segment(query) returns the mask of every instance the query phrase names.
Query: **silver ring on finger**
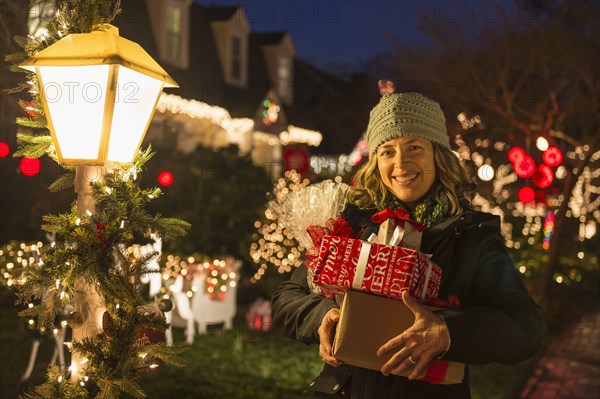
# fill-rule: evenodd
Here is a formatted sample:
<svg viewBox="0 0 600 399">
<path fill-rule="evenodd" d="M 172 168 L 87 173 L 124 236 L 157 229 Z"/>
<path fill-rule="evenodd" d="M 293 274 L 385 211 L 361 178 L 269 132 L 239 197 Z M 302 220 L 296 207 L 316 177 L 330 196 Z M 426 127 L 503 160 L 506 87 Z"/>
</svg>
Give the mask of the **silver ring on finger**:
<svg viewBox="0 0 600 399">
<path fill-rule="evenodd" d="M 417 359 L 416 361 L 412 356 L 409 355 L 407 359 L 408 359 L 411 364 L 414 365 L 417 363 Z"/>
</svg>

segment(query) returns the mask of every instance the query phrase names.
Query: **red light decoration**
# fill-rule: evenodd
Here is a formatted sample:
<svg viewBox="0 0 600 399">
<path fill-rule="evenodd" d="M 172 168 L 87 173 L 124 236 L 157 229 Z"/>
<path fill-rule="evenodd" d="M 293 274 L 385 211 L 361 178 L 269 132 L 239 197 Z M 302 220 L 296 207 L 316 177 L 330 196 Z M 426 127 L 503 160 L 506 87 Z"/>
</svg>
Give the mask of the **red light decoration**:
<svg viewBox="0 0 600 399">
<path fill-rule="evenodd" d="M 509 161 L 513 164 L 521 163 L 523 159 L 526 155 L 524 149 L 520 147 L 514 147 L 510 149 L 508 153 L 508 157 Z"/>
<path fill-rule="evenodd" d="M 558 147 L 554 146 L 550 146 L 547 150 L 543 152 L 542 157 L 543 162 L 550 167 L 554 167 L 558 166 L 562 163 L 563 157 L 562 151 Z"/>
<path fill-rule="evenodd" d="M 308 152 L 305 148 L 301 147 L 292 147 L 285 150 L 283 155 L 285 168 L 286 171 L 290 170 L 294 170 L 301 174 L 309 173 L 309 156 Z"/>
<path fill-rule="evenodd" d="M 10 151 L 10 148 L 7 143 L 3 142 L 0 142 L 0 158 L 3 158 L 9 155 Z"/>
<path fill-rule="evenodd" d="M 28 176 L 34 176 L 39 173 L 41 166 L 41 161 L 37 158 L 31 158 L 23 157 L 20 162 L 20 170 L 23 175 Z"/>
<path fill-rule="evenodd" d="M 525 186 L 527 187 L 523 187 L 519 190 L 518 195 L 520 201 L 525 204 L 532 202 L 534 200 L 535 196 L 534 190 L 530 187 Z"/>
<path fill-rule="evenodd" d="M 165 187 L 170 186 L 173 182 L 174 178 L 172 173 L 168 171 L 162 171 L 158 176 L 158 180 L 159 184 Z"/>
<path fill-rule="evenodd" d="M 537 168 L 536 172 L 535 172 L 531 178 L 532 183 L 538 187 L 543 189 L 549 187 L 553 183 L 554 179 L 554 173 L 552 169 L 548 165 L 544 164 L 540 164 Z"/>
<path fill-rule="evenodd" d="M 535 162 L 531 156 L 525 155 L 520 162 L 513 163 L 513 168 L 518 177 L 525 178 L 531 177 L 536 171 L 536 166 Z"/>
</svg>

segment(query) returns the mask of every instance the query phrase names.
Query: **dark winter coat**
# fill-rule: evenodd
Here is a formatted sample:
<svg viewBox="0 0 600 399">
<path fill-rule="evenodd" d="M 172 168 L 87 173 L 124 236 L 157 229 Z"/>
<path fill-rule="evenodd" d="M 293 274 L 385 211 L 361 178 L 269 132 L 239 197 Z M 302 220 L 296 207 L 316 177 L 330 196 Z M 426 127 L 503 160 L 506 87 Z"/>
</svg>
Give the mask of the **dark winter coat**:
<svg viewBox="0 0 600 399">
<path fill-rule="evenodd" d="M 431 259 L 443 269 L 439 298 L 446 299 L 451 293 L 460 299 L 461 309 L 435 311 L 446 320 L 451 339 L 451 347 L 442 359 L 470 364 L 483 364 L 495 362 L 510 364 L 529 358 L 541 347 L 546 333 L 546 326 L 540 309 L 529 295 L 505 248 L 499 229 L 499 218 L 489 214 L 466 210 L 462 215 L 453 217 L 425 231 L 422 238 L 421 251 L 433 255 Z M 384 376 L 381 372 L 345 365 L 336 368 L 326 365 L 322 373 L 309 388 L 315 397 L 338 397 L 383 399 L 388 398 L 401 399 L 470 398 L 468 368 L 463 383 L 451 385 L 434 385 L 397 376 Z M 308 344 L 319 343 L 317 331 L 324 316 L 336 303 L 317 294 L 311 293 L 306 280 L 306 268 L 300 266 L 288 281 L 281 284 L 272 299 L 273 322 L 290 337 Z M 362 239 L 377 231 L 379 226 L 369 221 L 373 211 L 363 211 L 350 204 L 343 214 L 356 232 L 363 228 Z"/>
</svg>

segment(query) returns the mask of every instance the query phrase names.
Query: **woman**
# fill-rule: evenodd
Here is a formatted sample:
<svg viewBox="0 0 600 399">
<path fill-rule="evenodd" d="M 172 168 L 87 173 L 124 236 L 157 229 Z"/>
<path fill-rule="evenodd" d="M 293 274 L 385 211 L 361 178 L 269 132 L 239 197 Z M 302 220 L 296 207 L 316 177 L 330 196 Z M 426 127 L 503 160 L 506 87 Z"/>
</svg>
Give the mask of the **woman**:
<svg viewBox="0 0 600 399">
<path fill-rule="evenodd" d="M 450 149 L 443 112 L 437 103 L 417 93 L 394 93 L 392 82 L 380 82 L 381 100 L 371 112 L 366 136 L 370 155 L 368 162 L 356 173 L 354 186 L 348 190 L 346 207 L 342 213 L 356 233 L 362 230 L 361 239 L 365 239 L 379 228 L 371 220 L 371 215 L 385 208 L 404 209 L 427 228 L 422 237 L 421 251 L 432 255 L 432 260 L 443 269 L 439 297 L 444 299 L 451 295 L 457 296 L 462 307 L 431 312 L 404 294 L 402 299 L 415 315 L 415 323 L 379 348 L 377 355 L 394 354 L 379 372 L 343 364 L 331 355 L 331 345 L 339 315 L 337 303 L 309 290 L 306 268 L 299 267 L 288 281 L 282 283 L 273 297 L 273 321 L 290 337 L 306 343 L 319 343 L 321 357 L 325 364 L 323 372 L 309 387 L 315 397 L 386 398 L 470 398 L 468 367 L 462 384 L 438 385 L 417 381 L 424 375 L 431 360 L 436 358 L 469 364 L 515 363 L 532 356 L 542 345 L 546 329 L 541 311 L 528 294 L 506 250 L 499 229 L 499 217 L 471 210 L 466 197 L 471 186 L 457 158 Z M 410 372 L 408 378 L 399 375 L 406 371 Z"/>
</svg>

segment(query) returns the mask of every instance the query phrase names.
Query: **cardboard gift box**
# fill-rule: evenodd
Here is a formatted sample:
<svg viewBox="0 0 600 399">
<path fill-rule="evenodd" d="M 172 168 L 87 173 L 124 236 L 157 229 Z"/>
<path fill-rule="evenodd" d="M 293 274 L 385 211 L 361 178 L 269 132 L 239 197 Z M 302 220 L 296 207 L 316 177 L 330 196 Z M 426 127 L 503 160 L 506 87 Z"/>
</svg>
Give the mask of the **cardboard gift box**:
<svg viewBox="0 0 600 399">
<path fill-rule="evenodd" d="M 428 297 L 433 298 L 437 297 L 441 280 L 442 270 L 424 254 L 418 251 L 402 247 L 371 243 L 355 239 L 344 237 L 325 235 L 322 239 L 312 281 L 316 284 L 334 293 L 343 293 L 349 289 L 371 293 L 401 300 L 402 291 L 407 290 L 418 301 L 425 302 Z"/>
<path fill-rule="evenodd" d="M 381 357 L 376 356 L 377 349 L 382 345 L 414 324 L 414 316 L 410 309 L 400 300 L 350 290 L 345 293 L 333 345 L 333 356 L 347 364 L 374 370 L 380 370 L 383 364 L 391 358 L 393 351 Z M 454 384 L 463 382 L 465 365 L 462 363 L 434 360 L 430 365 L 427 375 L 424 380 L 431 383 L 448 384 Z M 408 376 L 410 371 L 407 371 L 403 376 Z"/>
</svg>

